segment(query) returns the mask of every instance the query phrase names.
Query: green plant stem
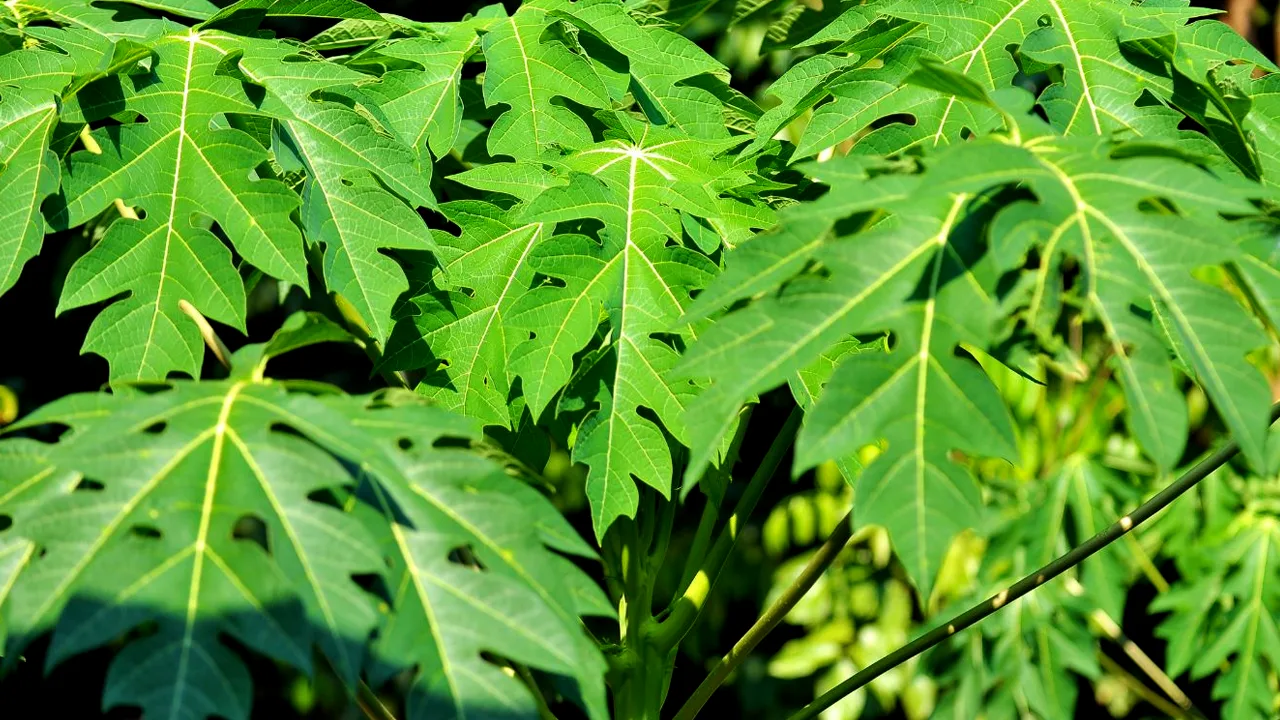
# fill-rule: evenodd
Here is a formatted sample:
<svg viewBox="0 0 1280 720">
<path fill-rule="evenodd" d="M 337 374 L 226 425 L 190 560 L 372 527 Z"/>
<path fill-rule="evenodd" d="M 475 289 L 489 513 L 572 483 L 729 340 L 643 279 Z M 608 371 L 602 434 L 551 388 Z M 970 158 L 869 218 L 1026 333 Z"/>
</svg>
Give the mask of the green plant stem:
<svg viewBox="0 0 1280 720">
<path fill-rule="evenodd" d="M 707 496 L 693 540 L 690 546 L 680 581 L 677 587 L 682 590 L 688 587 L 699 567 L 708 550 L 719 514 L 718 506 Z"/>
<path fill-rule="evenodd" d="M 717 539 L 688 586 L 670 607 L 665 619 L 654 628 L 653 641 L 659 648 L 674 649 L 694 624 L 722 569 L 735 546 L 741 530 L 795 439 L 803 416 L 803 411 L 796 407 L 789 416 L 760 463 Z"/>
<path fill-rule="evenodd" d="M 655 533 L 650 547 L 648 560 L 649 564 L 648 571 L 655 579 L 660 572 L 665 562 L 673 532 L 677 506 L 675 498 L 665 501 L 659 498 L 659 517 Z"/>
<path fill-rule="evenodd" d="M 655 534 L 653 512 L 646 513 L 642 508 L 635 519 L 620 519 L 608 532 L 618 537 L 617 563 L 622 577 L 623 595 L 619 604 L 620 636 L 623 648 L 616 662 L 615 679 L 610 683 L 614 691 L 614 716 L 631 720 L 658 720 L 662 704 L 665 699 L 667 674 L 674 660 L 674 652 L 660 648 L 652 642 L 649 632 L 654 623 L 652 615 L 653 587 L 656 574 L 651 554 Z"/>
<path fill-rule="evenodd" d="M 1164 593 L 1170 589 L 1170 584 L 1163 576 L 1141 544 L 1133 535 L 1125 535 L 1125 541 L 1143 573 L 1156 589 L 1158 593 Z"/>
<path fill-rule="evenodd" d="M 1176 715 L 1185 716 L 1203 720 L 1204 716 L 1195 706 L 1188 695 L 1134 642 L 1125 634 L 1112 617 L 1099 607 L 1090 614 L 1094 622 L 1113 642 L 1119 645 L 1128 658 L 1151 679 L 1177 706 L 1179 711 Z"/>
<path fill-rule="evenodd" d="M 1154 707 L 1169 717 L 1174 718 L 1187 718 L 1194 717 L 1185 710 L 1174 705 L 1154 692 L 1140 680 L 1122 668 L 1119 664 L 1104 653 L 1099 652 L 1098 657 L 1103 669 L 1115 675 L 1132 691 Z"/>
<path fill-rule="evenodd" d="M 1009 603 L 1024 596 L 1043 584 L 1075 566 L 1163 510 L 1178 498 L 1239 453 L 1239 445 L 1233 440 L 1189 470 L 1131 513 L 1124 516 L 1088 540 L 989 598 L 870 665 L 839 684 L 793 715 L 788 720 L 811 720 L 841 699 L 866 685 L 884 673 L 937 645 L 959 632 L 981 621 Z M 1272 406 L 1271 419 L 1273 423 L 1280 415 L 1280 403 Z"/>
<path fill-rule="evenodd" d="M 1134 642 L 1126 636 L 1117 622 L 1102 608 L 1098 607 L 1090 612 L 1090 618 L 1097 629 L 1118 645 L 1136 666 L 1140 669 L 1171 699 L 1189 716 L 1201 720 L 1205 718 L 1186 693 Z M 1066 591 L 1074 597 L 1084 597 L 1088 591 L 1073 577 L 1069 576 L 1063 580 Z M 1131 534 L 1125 536 L 1126 540 L 1132 538 Z"/>
<path fill-rule="evenodd" d="M 540 720 L 558 720 L 551 710 L 534 676 L 527 666 L 519 663 L 514 663 L 513 667 L 517 674 L 528 687 L 534 698 L 538 711 Z"/>
<path fill-rule="evenodd" d="M 386 707 L 374 691 L 361 679 L 356 688 L 355 700 L 360 711 L 370 720 L 396 720 L 395 716 Z"/>
<path fill-rule="evenodd" d="M 686 554 L 684 566 L 677 588 L 681 592 L 689 586 L 707 553 L 719 514 L 719 503 L 713 501 L 712 496 L 704 492 L 705 502 L 693 540 Z M 750 419 L 754 410 L 754 406 L 747 406 L 740 415 L 735 435 L 719 471 L 727 481 L 738 458 Z"/>
<path fill-rule="evenodd" d="M 716 665 L 675 715 L 673 720 L 692 720 L 715 691 L 754 649 L 760 641 L 776 628 L 790 611 L 807 593 L 821 576 L 832 564 L 850 540 L 852 533 L 852 510 L 838 522 L 835 529 L 812 557 L 802 571 L 732 648 Z"/>
</svg>

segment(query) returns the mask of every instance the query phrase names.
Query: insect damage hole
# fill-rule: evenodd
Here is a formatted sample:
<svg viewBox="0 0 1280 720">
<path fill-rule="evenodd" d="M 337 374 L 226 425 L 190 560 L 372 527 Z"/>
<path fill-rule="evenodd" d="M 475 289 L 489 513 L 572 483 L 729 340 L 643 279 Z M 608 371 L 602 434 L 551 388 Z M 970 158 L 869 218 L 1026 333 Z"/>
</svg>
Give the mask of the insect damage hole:
<svg viewBox="0 0 1280 720">
<path fill-rule="evenodd" d="M 270 555 L 269 537 L 267 525 L 260 517 L 252 514 L 246 514 L 238 517 L 233 526 L 232 537 L 236 540 L 244 540 L 254 543 Z"/>
</svg>

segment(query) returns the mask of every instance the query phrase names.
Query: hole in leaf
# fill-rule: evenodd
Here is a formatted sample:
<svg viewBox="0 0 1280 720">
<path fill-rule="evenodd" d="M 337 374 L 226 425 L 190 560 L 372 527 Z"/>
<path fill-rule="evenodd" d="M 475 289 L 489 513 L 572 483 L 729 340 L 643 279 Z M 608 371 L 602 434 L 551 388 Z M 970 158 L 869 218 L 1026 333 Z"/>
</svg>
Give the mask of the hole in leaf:
<svg viewBox="0 0 1280 720">
<path fill-rule="evenodd" d="M 650 333 L 650 338 L 666 345 L 679 353 L 683 354 L 685 347 L 684 339 L 680 335 L 673 333 L 658 332 L 660 333 Z"/>
<path fill-rule="evenodd" d="M 877 211 L 859 212 L 844 218 L 842 218 L 834 224 L 834 234 L 838 237 L 842 237 L 855 234 L 866 230 L 873 218 L 883 214 Z"/>
<path fill-rule="evenodd" d="M 5 514 L 0 514 L 0 533 L 1 533 L 9 529 L 13 524 L 12 516 Z"/>
<path fill-rule="evenodd" d="M 916 126 L 917 120 L 914 115 L 907 113 L 893 113 L 877 119 L 871 123 L 870 128 L 872 130 L 883 128 L 895 124 L 903 124 L 909 126 Z"/>
<path fill-rule="evenodd" d="M 396 444 L 401 450 L 408 451 L 412 450 L 415 446 L 414 441 L 408 437 L 402 437 L 397 440 Z"/>
<path fill-rule="evenodd" d="M 976 365 L 980 366 L 980 364 L 975 356 L 962 346 L 957 345 L 952 348 L 952 356 L 960 360 L 970 362 Z"/>
<path fill-rule="evenodd" d="M 532 288 L 543 287 L 553 287 L 560 288 L 567 287 L 567 283 L 562 279 L 546 275 L 540 273 L 536 273 L 531 284 Z"/>
<path fill-rule="evenodd" d="M 140 524 L 135 524 L 130 529 L 130 534 L 136 537 L 141 538 L 158 540 L 162 538 L 162 534 L 159 528 L 153 526 Z"/>
<path fill-rule="evenodd" d="M 351 576 L 352 581 L 363 590 L 373 595 L 389 605 L 392 603 L 392 595 L 384 577 L 376 573 L 358 573 Z"/>
<path fill-rule="evenodd" d="M 486 650 L 480 652 L 481 659 L 488 663 L 498 667 L 506 673 L 512 673 L 509 662 L 500 656 Z"/>
<path fill-rule="evenodd" d="M 167 427 L 167 421 L 163 420 L 160 420 L 144 428 L 141 432 L 148 434 L 157 435 L 163 433 Z"/>
<path fill-rule="evenodd" d="M 1150 323 L 1155 321 L 1155 316 L 1153 310 L 1149 307 L 1145 307 L 1135 303 L 1131 303 L 1128 308 L 1128 311 L 1145 323 Z"/>
<path fill-rule="evenodd" d="M 336 491 L 330 488 L 323 488 L 314 490 L 307 494 L 307 499 L 313 502 L 338 509 L 343 509 L 343 503 Z"/>
<path fill-rule="evenodd" d="M 473 569 L 481 570 L 485 570 L 484 566 L 476 555 L 470 544 L 456 547 L 449 551 L 447 558 L 449 562 Z"/>
<path fill-rule="evenodd" d="M 246 514 L 239 517 L 233 526 L 232 537 L 237 540 L 247 540 L 256 544 L 269 554 L 270 550 L 268 538 L 268 530 L 264 520 L 252 514 Z"/>
<path fill-rule="evenodd" d="M 306 436 L 292 427 L 283 423 L 271 423 L 269 427 L 270 432 L 290 436 L 304 440 L 307 440 Z"/>
<path fill-rule="evenodd" d="M 82 478 L 77 484 L 72 492 L 86 491 L 95 492 L 105 490 L 105 485 L 98 481 L 87 478 Z"/>
<path fill-rule="evenodd" d="M 447 436 L 436 439 L 432 444 L 432 447 L 443 449 L 449 448 L 462 449 L 468 449 L 471 445 L 471 441 L 464 437 Z"/>
<path fill-rule="evenodd" d="M 1141 199 L 1138 203 L 1138 207 L 1139 211 L 1145 214 L 1156 215 L 1168 215 L 1181 216 L 1182 214 L 1176 205 L 1169 198 L 1154 196 Z"/>
</svg>

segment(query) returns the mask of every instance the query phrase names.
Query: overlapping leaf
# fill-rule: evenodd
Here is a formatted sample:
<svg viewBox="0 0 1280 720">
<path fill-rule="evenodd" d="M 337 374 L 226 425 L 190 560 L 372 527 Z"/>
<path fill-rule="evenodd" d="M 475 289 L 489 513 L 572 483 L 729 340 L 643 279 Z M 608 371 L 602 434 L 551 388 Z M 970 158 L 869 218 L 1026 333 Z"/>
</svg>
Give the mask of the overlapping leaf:
<svg viewBox="0 0 1280 720">
<path fill-rule="evenodd" d="M 69 491 L 80 479 L 74 472 L 60 471 L 50 460 L 48 446 L 30 439 L 14 439 L 0 444 L 0 509 L 11 522 L 13 516 L 38 503 L 46 497 Z M 0 531 L 0 648 L 6 643 L 9 611 L 7 601 L 20 575 L 26 568 L 38 549 L 31 539 L 19 536 L 17 532 Z"/>
<path fill-rule="evenodd" d="M 132 11 L 123 3 L 114 6 L 97 4 L 83 0 L 19 0 L 11 5 L 2 21 L 7 24 L 14 20 L 28 30 L 27 25 L 39 26 L 41 21 L 47 21 L 57 25 L 87 32 L 109 41 L 124 39 L 143 41 L 155 38 L 166 32 L 178 31 L 182 27 L 171 21 L 153 16 L 146 12 Z M 197 13 L 212 6 L 199 0 L 176 0 Z M 173 9 L 163 7 L 164 2 L 137 2 L 133 5 L 158 9 Z"/>
<path fill-rule="evenodd" d="M 575 148 L 590 144 L 592 138 L 585 121 L 564 104 L 553 100 L 561 97 L 590 108 L 609 107 L 609 94 L 591 64 L 562 41 L 545 32 L 557 19 L 550 13 L 564 4 L 562 0 L 534 0 L 525 4 L 506 21 L 494 23 L 484 37 L 483 48 L 486 61 L 486 71 L 483 89 L 486 105 L 507 105 L 490 130 L 488 147 L 491 154 L 509 156 L 517 160 L 534 160 L 544 151 L 554 146 Z"/>
<path fill-rule="evenodd" d="M 59 121 L 72 123 L 80 119 L 77 91 L 94 79 L 119 72 L 134 74 L 148 55 L 146 48 L 126 38 L 114 40 L 98 32 L 75 27 L 38 26 L 23 29 L 31 47 L 0 55 L 0 187 L 6 200 L 2 210 L 5 229 L 0 237 L 0 294 L 15 283 L 23 265 L 39 251 L 47 224 L 39 209 L 48 197 L 57 192 L 61 182 L 61 163 L 50 147 Z"/>
<path fill-rule="evenodd" d="M 451 25 L 444 34 L 396 41 L 379 50 L 385 55 L 414 63 L 419 68 L 398 70 L 385 73 L 378 83 L 366 88 L 381 100 L 380 110 L 405 142 L 416 151 L 424 167 L 429 167 L 430 157 L 428 151 L 438 157 L 445 155 L 453 148 L 460 132 L 463 109 L 460 94 L 461 73 L 464 64 L 482 46 L 476 23 L 468 22 Z"/>
<path fill-rule="evenodd" d="M 1213 686 L 1213 698 L 1225 701 L 1222 717 L 1234 720 L 1266 716 L 1276 711 L 1275 694 L 1269 679 L 1280 666 L 1280 626 L 1277 622 L 1280 606 L 1280 526 L 1273 517 L 1246 515 L 1236 523 L 1235 531 L 1217 543 L 1200 547 L 1192 581 L 1156 598 L 1150 609 L 1171 612 L 1156 633 L 1170 641 L 1169 671 L 1174 677 L 1188 671 L 1195 679 L 1219 672 Z"/>
<path fill-rule="evenodd" d="M 728 136 L 725 120 L 724 103 L 711 90 L 694 85 L 694 79 L 704 75 L 722 87 L 727 75 L 726 68 L 688 39 L 666 28 L 640 25 L 616 0 L 580 0 L 572 3 L 564 2 L 561 11 L 590 32 L 598 43 L 602 43 L 626 57 L 631 93 L 653 124 L 671 126 L 693 136 L 721 139 Z"/>
<path fill-rule="evenodd" d="M 50 451 L 51 466 L 78 472 L 85 478 L 76 488 L 39 504 L 18 507 L 13 531 L 42 550 L 20 577 L 7 603 L 13 649 L 20 649 L 37 633 L 56 625 L 49 664 L 108 642 L 144 622 L 155 621 L 157 630 L 124 649 L 109 672 L 105 705 L 136 704 L 158 717 L 248 717 L 250 675 L 217 636 L 229 632 L 247 645 L 301 668 L 310 668 L 310 644 L 318 643 L 342 675 L 352 681 L 361 666 L 364 640 L 377 622 L 372 599 L 351 581 L 352 574 L 379 572 L 381 562 L 375 544 L 349 516 L 308 498 L 313 491 L 339 489 L 350 480 L 341 465 L 309 442 L 271 429 L 274 423 L 289 423 L 292 399 L 280 387 L 219 383 L 184 386 L 148 399 L 102 398 L 98 416 L 84 419 L 56 404 L 31 421 L 71 423 L 75 435 Z M 262 526 L 260 544 L 254 541 L 254 526 Z"/>
<path fill-rule="evenodd" d="M 748 181 L 744 173 L 716 157 L 715 144 L 636 123 L 629 141 L 615 140 L 588 147 L 563 159 L 568 184 L 549 188 L 533 200 L 522 213 L 523 222 L 548 225 L 594 218 L 603 223 L 599 241 L 581 234 L 556 235 L 535 248 L 529 260 L 534 270 L 564 284 L 536 288 L 515 303 L 508 322 L 527 338 L 510 357 L 510 373 L 521 378 L 524 397 L 535 418 L 540 417 L 556 395 L 575 378 L 569 394 L 587 406 L 599 406 L 581 429 L 574 456 L 589 465 L 588 489 L 597 534 L 602 534 L 616 516 L 634 514 L 638 497 L 635 478 L 668 494 L 672 478 L 672 464 L 663 429 L 680 439 L 686 435 L 681 412 L 691 387 L 668 377 L 678 356 L 677 347 L 692 336 L 675 328 L 694 288 L 703 287 L 716 268 L 701 252 L 678 245 L 683 235 L 682 215 L 704 219 L 719 237 L 732 236 L 736 225 L 767 225 L 768 212 L 720 194 Z M 605 348 L 575 369 L 572 359 L 595 337 L 602 309 L 607 313 L 610 335 Z"/>
<path fill-rule="evenodd" d="M 995 341 L 997 257 L 1014 251 L 1017 264 L 1032 247 L 1042 260 L 1024 305 L 1033 325 L 1048 288 L 1063 286 L 1060 258 L 1070 256 L 1082 265 L 1083 301 L 1113 341 L 1113 363 L 1129 398 L 1130 424 L 1148 452 L 1166 468 L 1179 460 L 1185 440 L 1186 412 L 1161 333 L 1169 335 L 1256 465 L 1263 461 L 1268 407 L 1264 378 L 1244 358 L 1266 340 L 1235 299 L 1192 275 L 1200 267 L 1231 261 L 1236 254 L 1220 212 L 1250 213 L 1248 198 L 1194 165 L 1163 157 L 1112 160 L 1110 144 L 1093 138 L 1074 141 L 1035 130 L 1033 122 L 1023 129 L 1026 148 L 1000 142 L 967 144 L 938 157 L 924 176 L 883 176 L 847 190 L 850 174 L 835 169 L 832 192 L 796 220 L 789 231 L 760 237 L 729 258 L 729 271 L 699 299 L 702 311 L 783 284 L 781 288 L 715 323 L 688 355 L 684 372 L 711 380 L 690 411 L 694 469 L 699 469 L 743 401 L 788 379 L 847 336 L 892 330 L 894 349 L 886 355 L 857 354 L 836 368 L 806 422 L 797 446 L 797 469 L 850 453 L 871 442 L 888 441 L 888 452 L 866 470 L 858 482 L 858 506 L 888 528 L 916 581 L 926 588 L 953 533 L 974 523 L 979 505 L 976 486 L 946 456 L 952 450 L 994 457 L 1009 454 L 1012 430 L 1002 405 L 976 367 L 954 356 L 959 344 L 985 347 Z M 995 187 L 1021 182 L 1038 197 L 1004 207 L 989 195 Z M 836 219 L 856 227 L 877 211 L 889 214 L 862 233 L 825 240 Z M 989 253 L 981 240 L 994 203 L 999 252 Z M 1153 197 L 1177 209 L 1165 214 L 1148 210 Z M 823 272 L 788 280 L 808 262 Z"/>
<path fill-rule="evenodd" d="M 94 131 L 92 148 L 72 154 L 64 184 L 67 205 L 59 220 L 69 227 L 84 223 L 120 198 L 141 217 L 113 222 L 105 238 L 71 268 L 60 305 L 61 311 L 123 296 L 97 317 L 86 338 L 85 349 L 108 358 L 113 379 L 161 379 L 174 370 L 198 376 L 202 349 L 199 332 L 178 306 L 184 300 L 209 318 L 243 329 L 245 291 L 226 245 L 210 229 L 209 220 L 216 222 L 245 260 L 276 277 L 295 282 L 306 281 L 301 237 L 290 216 L 298 206 L 297 196 L 280 181 L 254 178 L 253 168 L 267 158 L 265 150 L 250 136 L 238 130 L 212 127 L 214 116 L 227 112 L 256 113 L 257 109 L 240 82 L 218 71 L 226 54 L 216 34 L 203 35 L 194 31 L 164 36 L 153 44 L 154 64 L 149 76 L 109 77 L 81 91 L 81 103 L 104 115 L 128 109 L 139 114 L 139 121 Z"/>
<path fill-rule="evenodd" d="M 381 19 L 380 14 L 358 0 L 239 0 L 216 12 L 205 23 L 209 25 L 249 22 L 255 22 L 266 17 L 285 18 L 323 18 L 377 21 Z"/>
<path fill-rule="evenodd" d="M 603 683 L 604 661 L 593 641 L 580 628 L 579 615 L 611 615 L 611 607 L 598 588 L 571 561 L 546 549 L 591 557 L 595 555 L 562 516 L 537 492 L 476 456 L 429 449 L 426 441 L 457 432 L 445 423 L 451 416 L 414 409 L 356 423 L 370 438 L 388 448 L 403 447 L 408 436 L 414 447 L 393 454 L 390 465 L 376 460 L 369 463 L 387 489 L 369 488 L 370 500 L 384 511 L 372 526 L 386 555 L 391 558 L 389 580 L 395 610 L 375 646 L 375 679 L 384 679 L 405 667 L 416 666 L 417 673 L 409 694 L 410 717 L 423 720 L 444 716 L 499 715 L 532 716 L 538 712 L 526 686 L 480 656 L 484 651 L 567 678 L 591 718 L 607 718 Z M 481 571 L 455 562 L 458 552 L 470 554 Z M 345 445 L 335 436 L 328 441 L 349 451 L 359 451 L 357 444 Z"/>
<path fill-rule="evenodd" d="M 935 146 L 955 141 L 964 132 L 985 132 L 999 127 L 999 119 L 988 110 L 904 83 L 922 58 L 936 60 L 989 91 L 1011 86 L 1019 72 L 1049 71 L 1051 82 L 1039 98 L 1056 129 L 1067 134 L 1107 134 L 1118 130 L 1152 136 L 1176 134 L 1178 114 L 1159 101 L 1141 101 L 1145 90 L 1168 102 L 1174 94 L 1173 83 L 1135 48 L 1145 41 L 1196 43 L 1205 33 L 1185 23 L 1205 12 L 1176 4 L 1150 3 L 1139 6 L 1117 0 L 1068 3 L 1057 0 L 1006 0 L 984 3 L 956 3 L 943 0 L 888 0 L 851 9 L 815 40 L 840 42 L 835 48 L 798 64 L 774 86 L 782 104 L 768 114 L 759 131 L 766 137 L 803 112 L 830 98 L 816 108 L 796 152 L 803 158 L 848 139 L 863 152 L 888 153 L 919 145 Z M 1218 65 L 1232 58 L 1216 48 L 1210 54 Z M 902 21 L 914 24 L 915 29 L 904 39 Z M 867 49 L 874 49 L 875 64 L 867 64 Z M 878 15 L 899 21 L 871 21 Z"/>
<path fill-rule="evenodd" d="M 520 336 L 508 323 L 516 303 L 532 287 L 535 272 L 531 260 L 535 247 L 545 240 L 546 228 L 542 222 L 517 222 L 499 208 L 488 203 L 465 201 L 444 205 L 445 214 L 463 229 L 459 238 L 442 233 L 439 257 L 443 266 L 437 282 L 452 290 L 434 290 L 415 297 L 406 309 L 406 316 L 393 336 L 385 362 L 389 368 L 404 370 L 428 368 L 432 371 L 419 386 L 419 391 L 440 401 L 442 405 L 488 424 L 506 427 L 513 424 L 508 404 L 511 388 L 507 363 L 517 345 L 528 336 Z"/>
<path fill-rule="evenodd" d="M 311 643 L 317 644 L 349 684 L 365 665 L 365 646 L 379 621 L 374 600 L 352 577 L 385 573 L 384 552 L 398 558 L 391 581 L 397 595 L 393 625 L 372 661 L 379 674 L 418 663 L 419 717 L 433 717 L 440 706 L 462 714 L 490 707 L 527 707 L 532 702 L 520 685 L 480 658 L 483 650 L 577 679 L 584 697 L 600 706 L 602 662 L 577 625 L 577 611 L 599 612 L 600 602 L 573 600 L 582 586 L 571 563 L 546 551 L 543 543 L 572 552 L 590 552 L 538 494 L 467 452 L 431 449 L 442 435 L 472 435 L 472 427 L 454 416 L 421 407 L 372 409 L 360 398 L 315 399 L 247 380 L 182 385 L 150 397 L 71 397 L 27 421 L 70 424 L 75 433 L 53 447 L 12 440 L 4 446 L 4 512 L 14 514 L 3 557 L 17 553 L 23 569 L 4 602 L 13 656 L 37 633 L 56 625 L 49 663 L 104 644 L 148 621 L 156 628 L 121 651 L 108 675 L 105 705 L 141 705 L 149 716 L 247 718 L 251 693 L 249 673 L 219 637 L 224 634 L 298 668 L 311 668 Z M 344 496 L 357 484 L 349 465 L 363 466 L 388 514 L 369 526 L 323 499 Z M 472 547 L 487 569 L 480 572 L 449 561 L 452 549 Z M 68 485 L 69 471 L 84 479 Z"/>
<path fill-rule="evenodd" d="M 788 278 L 778 271 L 816 260 L 828 275 L 790 279 L 782 291 L 718 320 L 691 349 L 682 372 L 711 381 L 689 410 L 694 468 L 699 468 L 743 401 L 786 380 L 853 335 L 894 331 L 893 351 L 854 353 L 836 367 L 808 417 L 797 444 L 797 470 L 827 459 L 848 456 L 867 444 L 888 440 L 888 451 L 863 471 L 857 485 L 857 504 L 864 516 L 888 528 L 915 581 L 927 592 L 952 536 L 976 523 L 981 504 L 978 489 L 965 470 L 947 457 L 953 449 L 986 456 L 1012 455 L 1012 426 L 997 394 L 973 361 L 954 354 L 961 341 L 982 346 L 990 335 L 995 309 L 991 299 L 994 275 L 982 267 L 979 235 L 963 223 L 972 203 L 971 195 L 931 191 L 919 176 L 889 176 L 860 183 L 857 196 L 837 182 L 818 213 L 808 213 L 809 233 L 801 236 L 802 258 L 792 247 L 776 254 L 747 248 L 778 239 L 766 234 L 741 250 L 753 276 Z M 865 232 L 819 244 L 813 242 L 839 220 L 869 213 L 891 214 Z M 721 287 L 713 286 L 708 293 L 722 300 Z"/>
<path fill-rule="evenodd" d="M 46 229 L 46 223 L 39 207 L 60 185 L 60 170 L 57 158 L 48 147 L 58 116 L 57 98 L 54 93 L 41 87 L 0 87 L 0 193 L 7 200 L 0 209 L 0 275 L 0 294 L 15 284 L 24 264 L 39 251 Z M 26 55 L 53 65 L 58 62 L 56 54 L 39 52 Z M 0 66 L 4 59 L 21 53 L 0 57 Z"/>
<path fill-rule="evenodd" d="M 1112 363 L 1127 395 L 1130 425 L 1146 451 L 1163 467 L 1172 467 L 1181 457 L 1186 431 L 1186 404 L 1174 383 L 1173 369 L 1163 336 L 1167 337 L 1203 386 L 1255 467 L 1264 467 L 1269 395 L 1264 378 L 1246 359 L 1246 355 L 1267 342 L 1258 325 L 1228 293 L 1192 275 L 1197 268 L 1227 263 L 1237 258 L 1234 243 L 1226 239 L 1236 230 L 1222 219 L 1221 213 L 1251 214 L 1248 188 L 1226 184 L 1194 165 L 1158 156 L 1113 160 L 1106 142 L 1053 140 L 1042 137 L 1028 142 L 1028 150 L 985 153 L 988 182 L 998 177 L 1025 182 L 1036 194 L 1039 202 L 1009 207 L 996 230 L 996 235 L 1033 248 L 1044 260 L 1035 272 L 1025 311 L 1032 326 L 1051 321 L 1055 312 L 1043 302 L 1050 288 L 1062 286 L 1060 257 L 1074 257 L 1083 272 L 1080 294 L 1090 316 L 1101 323 L 1112 343 Z M 1169 204 L 1170 212 L 1153 211 L 1149 204 L 1153 200 Z"/>
<path fill-rule="evenodd" d="M 436 204 L 429 188 L 430 158 L 417 156 L 409 146 L 374 125 L 343 101 L 323 97 L 323 93 L 365 81 L 368 77 L 337 64 L 301 55 L 296 48 L 282 42 L 241 40 L 228 48 L 228 53 L 240 52 L 237 65 L 247 79 L 266 88 L 267 95 L 258 104 L 261 112 L 277 119 L 285 132 L 279 137 L 277 156 L 294 157 L 306 171 L 307 179 L 302 191 L 302 220 L 310 241 L 325 244 L 324 275 L 327 287 L 352 303 L 375 338 L 383 343 L 390 334 L 392 305 L 409 284 L 400 266 L 381 252 L 386 249 L 425 250 L 434 248 L 430 232 L 414 208 Z"/>
</svg>

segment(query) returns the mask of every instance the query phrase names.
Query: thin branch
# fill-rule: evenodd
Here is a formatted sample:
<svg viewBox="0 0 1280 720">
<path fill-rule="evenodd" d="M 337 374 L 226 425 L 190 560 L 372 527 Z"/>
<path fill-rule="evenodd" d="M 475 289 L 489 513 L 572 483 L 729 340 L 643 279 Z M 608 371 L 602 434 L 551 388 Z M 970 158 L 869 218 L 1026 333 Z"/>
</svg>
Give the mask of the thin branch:
<svg viewBox="0 0 1280 720">
<path fill-rule="evenodd" d="M 1204 718 L 1202 714 L 1189 697 L 1145 652 L 1125 634 L 1117 622 L 1103 608 L 1095 608 L 1090 614 L 1091 619 L 1106 636 L 1119 645 L 1125 654 L 1171 699 L 1188 715 L 1195 718 Z M 1086 589 L 1073 578 L 1067 577 L 1067 591 L 1074 596 L 1080 597 L 1086 594 Z"/>
<path fill-rule="evenodd" d="M 535 700 L 540 720 L 557 720 L 556 716 L 551 710 L 534 676 L 527 666 L 519 663 L 513 663 L 513 667 L 516 673 L 528 687 Z"/>
<path fill-rule="evenodd" d="M 1132 535 L 1126 535 L 1125 540 L 1140 568 L 1143 573 L 1156 589 L 1158 593 L 1164 593 L 1170 589 L 1170 584 L 1155 565 L 1150 556 L 1142 546 L 1140 541 Z"/>
<path fill-rule="evenodd" d="M 1239 445 L 1234 440 L 1196 465 L 1130 514 L 1123 517 L 1080 545 L 984 601 L 877 661 L 833 688 L 793 715 L 789 720 L 811 720 L 842 698 L 863 687 L 889 670 L 941 643 L 958 632 L 978 623 L 1010 602 L 1024 596 L 1053 578 L 1070 569 L 1163 510 L 1179 497 L 1239 453 Z M 1271 419 L 1273 423 L 1280 415 L 1280 402 L 1272 406 Z"/>
<path fill-rule="evenodd" d="M 796 578 L 733 647 L 717 664 L 675 715 L 673 720 L 692 720 L 715 691 L 754 649 L 762 639 L 775 629 L 795 605 L 800 601 L 835 560 L 850 540 L 852 532 L 852 510 L 838 522 L 834 530 Z"/>
<path fill-rule="evenodd" d="M 686 556 L 678 587 L 680 592 L 687 589 L 706 556 L 719 515 L 719 504 L 708 494 L 704 492 L 705 501 L 693 541 Z M 721 466 L 715 472 L 721 474 L 726 485 L 731 479 L 731 471 L 738 458 L 755 405 L 746 407 L 740 414 L 736 431 Z M 683 501 L 687 502 L 687 496 L 691 489 L 681 489 Z M 707 478 L 701 482 L 705 490 Z"/>
<path fill-rule="evenodd" d="M 1187 718 L 1192 717 L 1183 709 L 1179 708 L 1160 696 L 1131 674 L 1125 670 L 1114 660 L 1104 653 L 1099 652 L 1098 656 L 1104 669 L 1117 677 L 1131 690 L 1158 710 L 1172 718 Z"/>
<path fill-rule="evenodd" d="M 397 720 L 391 712 L 382 702 L 375 692 L 361 679 L 356 688 L 355 700 L 358 708 L 370 720 Z"/>
<path fill-rule="evenodd" d="M 719 509 L 710 496 L 705 496 L 705 502 L 693 540 L 688 550 L 685 565 L 678 587 L 683 590 L 689 586 L 708 550 L 719 514 Z"/>
<path fill-rule="evenodd" d="M 180 299 L 178 304 L 181 311 L 193 321 L 197 327 L 205 344 L 224 368 L 231 369 L 231 353 L 205 317 L 194 306 L 184 299 Z"/>
<path fill-rule="evenodd" d="M 792 411 L 760 463 L 717 539 L 688 586 L 669 608 L 665 619 L 653 627 L 653 641 L 657 648 L 674 649 L 694 624 L 723 567 L 735 546 L 741 530 L 795 439 L 803 416 L 803 411 L 797 407 Z"/>
</svg>

